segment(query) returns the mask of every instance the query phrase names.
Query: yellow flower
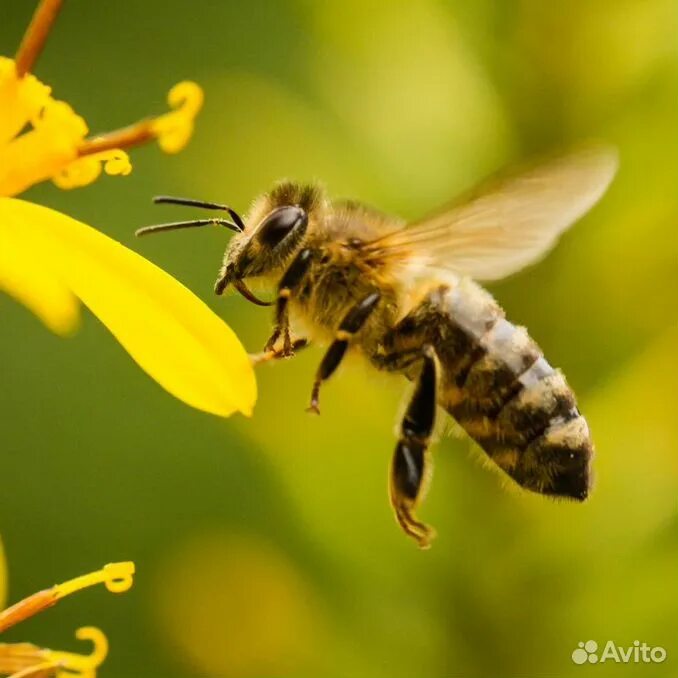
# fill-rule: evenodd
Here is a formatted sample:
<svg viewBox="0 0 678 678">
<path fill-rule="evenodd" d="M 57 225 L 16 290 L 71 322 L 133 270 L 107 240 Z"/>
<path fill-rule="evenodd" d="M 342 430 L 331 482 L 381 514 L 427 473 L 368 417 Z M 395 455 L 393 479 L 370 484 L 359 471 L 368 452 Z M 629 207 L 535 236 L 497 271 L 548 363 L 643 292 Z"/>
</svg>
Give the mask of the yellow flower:
<svg viewBox="0 0 678 678">
<path fill-rule="evenodd" d="M 29 642 L 15 643 L 0 643 L 0 675 L 21 678 L 29 676 L 53 676 L 57 678 L 95 678 L 97 669 L 105 659 L 108 652 L 108 641 L 102 631 L 95 627 L 81 627 L 74 633 L 77 639 L 90 641 L 93 645 L 92 651 L 85 655 L 42 648 Z M 56 604 L 61 599 L 85 588 L 103 583 L 110 592 L 119 593 L 127 591 L 132 586 L 135 567 L 131 561 L 106 565 L 101 569 L 40 591 L 0 612 L 0 633 Z M 4 558 L 0 552 L 0 592 L 4 591 L 6 576 Z"/>
<path fill-rule="evenodd" d="M 165 153 L 178 153 L 190 139 L 194 120 L 202 105 L 203 91 L 193 82 L 180 82 L 167 95 L 171 111 L 104 135 L 88 138 L 88 124 L 66 103 L 53 98 L 49 87 L 30 74 L 63 0 L 41 0 L 15 59 L 0 57 L 0 288 L 30 309 L 51 331 L 68 336 L 78 325 L 80 300 L 102 321 L 141 367 L 171 394 L 196 408 L 225 417 L 237 410 L 250 415 L 256 398 L 256 386 L 249 358 L 233 332 L 213 312 L 182 285 L 147 260 L 86 225 L 57 212 L 13 197 L 35 184 L 49 179 L 62 189 L 80 187 L 95 181 L 101 174 L 126 175 L 132 170 L 126 149 L 155 140 Z"/>
</svg>

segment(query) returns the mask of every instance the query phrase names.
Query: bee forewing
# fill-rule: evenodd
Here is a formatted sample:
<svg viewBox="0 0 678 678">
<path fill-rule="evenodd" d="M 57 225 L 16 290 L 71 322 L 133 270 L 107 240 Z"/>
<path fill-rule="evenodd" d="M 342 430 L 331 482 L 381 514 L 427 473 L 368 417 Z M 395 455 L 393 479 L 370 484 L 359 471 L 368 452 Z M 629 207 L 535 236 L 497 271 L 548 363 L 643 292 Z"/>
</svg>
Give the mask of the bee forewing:
<svg viewBox="0 0 678 678">
<path fill-rule="evenodd" d="M 555 243 L 559 235 L 581 217 L 601 198 L 614 176 L 618 164 L 616 150 L 608 146 L 588 145 L 508 177 L 496 179 L 480 187 L 462 202 L 426 219 L 390 233 L 374 241 L 369 247 L 384 256 L 416 256 L 432 269 L 442 269 L 481 280 L 496 280 L 511 274 L 540 259 Z"/>
</svg>

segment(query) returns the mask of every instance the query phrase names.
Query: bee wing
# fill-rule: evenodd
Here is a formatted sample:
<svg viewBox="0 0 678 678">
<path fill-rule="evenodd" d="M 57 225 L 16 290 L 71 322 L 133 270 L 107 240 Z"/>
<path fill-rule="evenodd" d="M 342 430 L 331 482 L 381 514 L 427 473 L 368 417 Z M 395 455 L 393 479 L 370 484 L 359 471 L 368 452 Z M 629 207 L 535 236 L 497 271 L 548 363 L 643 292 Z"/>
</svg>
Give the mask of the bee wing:
<svg viewBox="0 0 678 678">
<path fill-rule="evenodd" d="M 588 145 L 507 177 L 496 179 L 476 190 L 460 203 L 421 221 L 388 233 L 368 244 L 373 253 L 388 257 L 416 258 L 428 269 L 447 270 L 481 280 L 496 280 L 512 274 L 542 258 L 565 230 L 589 210 L 602 196 L 614 176 L 618 164 L 616 150 L 608 146 Z"/>
</svg>

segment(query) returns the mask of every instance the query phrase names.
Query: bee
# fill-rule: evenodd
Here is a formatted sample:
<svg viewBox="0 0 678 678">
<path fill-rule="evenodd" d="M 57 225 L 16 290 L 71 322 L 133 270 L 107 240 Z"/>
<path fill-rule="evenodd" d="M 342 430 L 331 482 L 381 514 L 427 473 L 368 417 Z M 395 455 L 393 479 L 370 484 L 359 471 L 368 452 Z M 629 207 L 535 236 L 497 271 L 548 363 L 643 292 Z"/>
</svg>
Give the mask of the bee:
<svg viewBox="0 0 678 678">
<path fill-rule="evenodd" d="M 355 201 L 332 201 L 320 185 L 283 181 L 255 200 L 245 219 L 228 205 L 161 196 L 155 201 L 224 211 L 227 217 L 161 224 L 140 229 L 139 234 L 214 224 L 226 226 L 235 232 L 225 252 L 214 290 L 220 295 L 230 284 L 251 303 L 275 306 L 273 330 L 258 361 L 289 357 L 308 344 L 310 339 L 293 334 L 292 328 L 307 327 L 312 338 L 328 345 L 312 383 L 309 411 L 319 413 L 320 388 L 336 371 L 348 350 L 360 353 L 375 369 L 403 375 L 415 385 L 401 421 L 390 472 L 389 494 L 398 524 L 423 548 L 428 547 L 435 532 L 415 515 L 430 474 L 430 447 L 438 406 L 449 414 L 496 465 L 522 488 L 554 497 L 583 501 L 589 495 L 593 446 L 589 428 L 561 371 L 551 366 L 524 327 L 512 324 L 492 296 L 475 281 L 494 281 L 514 273 L 542 258 L 563 232 L 589 210 L 602 196 L 617 170 L 617 153 L 606 145 L 590 144 L 491 180 L 452 205 L 411 224 Z M 277 288 L 276 301 L 266 302 L 253 294 L 247 282 L 260 278 Z"/>
</svg>

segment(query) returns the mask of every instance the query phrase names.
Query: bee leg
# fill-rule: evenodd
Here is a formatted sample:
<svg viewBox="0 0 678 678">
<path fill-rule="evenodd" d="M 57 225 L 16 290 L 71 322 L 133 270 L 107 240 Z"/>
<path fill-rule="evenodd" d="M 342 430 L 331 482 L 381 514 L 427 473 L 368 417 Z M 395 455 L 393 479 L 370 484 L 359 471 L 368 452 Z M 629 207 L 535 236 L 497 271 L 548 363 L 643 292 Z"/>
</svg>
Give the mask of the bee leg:
<svg viewBox="0 0 678 678">
<path fill-rule="evenodd" d="M 351 308 L 342 321 L 336 334 L 335 339 L 329 347 L 322 360 L 317 372 L 313 386 L 310 405 L 307 411 L 319 414 L 319 395 L 321 384 L 333 374 L 341 362 L 345 354 L 352 336 L 360 330 L 380 300 L 379 292 L 373 292 Z"/>
<path fill-rule="evenodd" d="M 426 482 L 431 473 L 427 450 L 434 427 L 437 397 L 437 377 L 438 367 L 434 351 L 431 346 L 424 346 L 423 365 L 416 384 L 415 390 L 401 423 L 400 434 L 392 462 L 390 480 L 390 497 L 397 521 L 405 532 L 417 542 L 420 548 L 428 548 L 435 535 L 435 530 L 416 519 L 414 511 L 423 497 Z"/>
<path fill-rule="evenodd" d="M 257 365 L 268 362 L 272 360 L 277 360 L 286 357 L 283 349 L 273 349 L 257 354 L 250 354 L 250 359 L 253 365 Z M 309 341 L 303 337 L 292 341 L 292 353 L 295 353 L 309 345 Z"/>
<path fill-rule="evenodd" d="M 293 346 L 291 340 L 289 328 L 288 305 L 290 296 L 299 289 L 311 264 L 312 258 L 312 249 L 306 248 L 299 252 L 283 275 L 278 286 L 278 296 L 276 304 L 274 331 L 264 347 L 264 353 L 271 352 L 282 333 L 283 337 L 283 348 L 280 357 L 287 357 L 293 353 Z"/>
</svg>

